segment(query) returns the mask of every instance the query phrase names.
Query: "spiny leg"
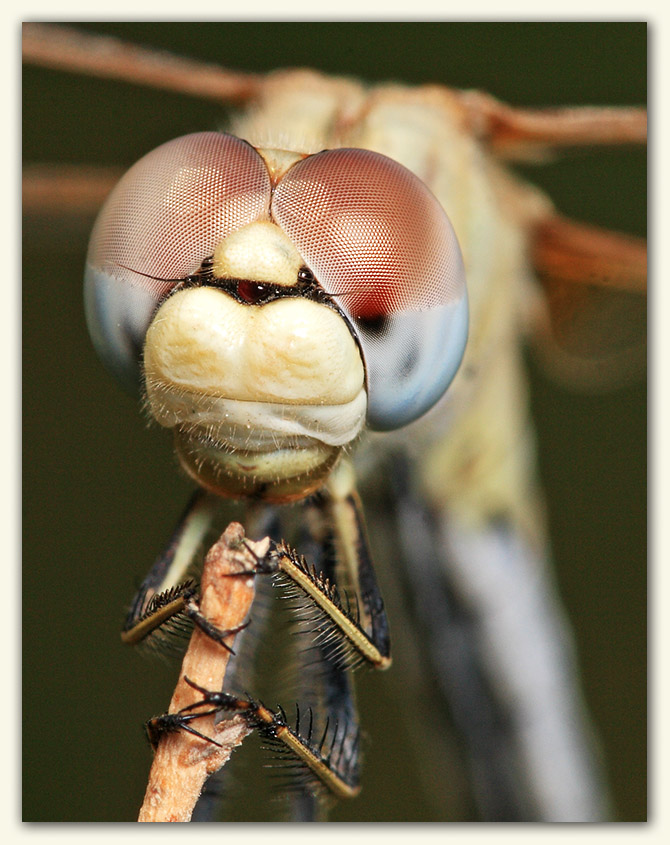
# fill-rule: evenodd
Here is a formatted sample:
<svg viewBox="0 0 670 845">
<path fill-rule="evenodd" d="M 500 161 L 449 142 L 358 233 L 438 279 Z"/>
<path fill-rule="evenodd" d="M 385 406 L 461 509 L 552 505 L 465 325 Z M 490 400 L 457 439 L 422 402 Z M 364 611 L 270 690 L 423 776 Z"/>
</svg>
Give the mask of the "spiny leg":
<svg viewBox="0 0 670 845">
<path fill-rule="evenodd" d="M 294 638 L 298 685 L 295 727 L 291 727 L 283 710 L 256 712 L 264 716 L 256 726 L 262 738 L 284 765 L 299 770 L 287 785 L 294 820 L 319 818 L 324 790 L 316 787 L 318 781 L 330 792 L 340 797 L 351 797 L 359 790 L 359 729 L 352 682 L 347 666 L 367 659 L 373 665 L 388 665 L 388 638 L 386 626 L 378 622 L 384 610 L 380 600 L 373 599 L 366 567 L 370 567 L 367 549 L 364 564 L 355 564 L 355 572 L 361 565 L 365 576 L 350 585 L 356 600 L 350 602 L 336 584 L 343 568 L 338 563 L 339 551 L 344 544 L 333 537 L 337 531 L 330 513 L 334 497 L 325 493 L 303 508 L 309 518 L 301 520 L 302 532 L 298 543 L 309 554 L 310 566 L 284 543 L 272 542 L 266 556 L 256 558 L 256 565 L 245 573 L 249 575 L 271 574 L 284 585 L 289 584 L 300 597 L 300 611 L 311 623 L 309 632 L 318 634 L 307 649 L 302 645 L 304 637 Z M 216 699 L 224 710 L 241 700 L 224 690 L 217 699 L 205 696 L 201 705 L 205 707 Z M 361 621 L 377 632 L 383 629 L 382 646 L 387 653 L 382 655 L 361 626 Z M 333 639 L 355 653 L 357 659 L 337 659 L 338 650 L 332 643 Z M 234 668 L 227 677 L 227 688 L 241 688 Z M 353 520 L 361 537 L 356 545 L 364 545 L 361 516 L 358 512 Z M 275 523 L 270 526 L 276 537 L 282 533 L 282 525 Z M 277 509 L 266 506 L 265 515 L 278 513 Z M 365 586 L 363 598 L 359 598 L 361 579 Z M 208 809 L 207 818 L 211 818 L 214 810 Z M 375 625 L 370 624 L 370 616 L 375 616 Z M 249 667 L 243 666 L 239 669 L 243 674 Z M 246 649 L 242 643 L 239 658 Z"/>
<path fill-rule="evenodd" d="M 387 623 L 367 549 L 360 507 L 350 475 L 341 476 L 308 505 L 314 530 L 310 536 L 311 567 L 284 543 L 272 542 L 264 556 L 254 554 L 256 566 L 234 574 L 242 576 L 272 574 L 300 591 L 310 607 L 315 607 L 322 622 L 315 646 L 298 652 L 298 676 L 302 683 L 300 698 L 307 697 L 309 706 L 296 707 L 296 727 L 292 729 L 283 711 L 270 711 L 260 706 L 249 716 L 267 744 L 287 754 L 338 797 L 350 797 L 358 792 L 358 722 L 348 666 L 362 661 L 384 668 L 390 663 Z M 174 563 L 176 557 L 185 560 L 184 545 L 194 549 L 193 536 L 203 537 L 214 510 L 206 495 L 196 496 L 183 518 L 167 553 L 153 567 L 134 606 L 141 614 L 141 628 L 136 624 L 129 629 L 151 632 L 164 621 L 158 611 L 166 615 L 170 609 L 192 618 L 203 633 L 225 646 L 223 638 L 232 632 L 214 629 L 197 609 L 195 585 L 190 586 L 151 606 L 145 595 L 166 583 L 166 572 L 185 571 Z M 190 724 L 198 715 L 212 715 L 212 709 L 199 713 L 172 713 L 149 721 L 148 729 L 156 741 L 162 732 L 182 729 L 206 741 L 210 740 Z M 304 809 L 296 811 L 301 818 L 316 814 L 319 803 L 313 781 L 302 778 L 294 792 Z M 354 600 L 337 586 L 344 572 Z M 223 691 L 216 705 L 231 701 Z M 346 645 L 333 648 L 333 639 Z M 342 652 L 351 656 L 342 660 Z"/>
<path fill-rule="evenodd" d="M 127 616 L 121 636 L 124 643 L 135 645 L 145 640 L 156 631 L 165 634 L 167 630 L 178 633 L 180 628 L 189 630 L 190 626 L 184 626 L 184 617 L 187 613 L 187 606 L 197 594 L 198 590 L 194 574 L 194 561 L 213 522 L 219 503 L 217 497 L 199 489 L 192 496 L 181 517 L 166 549 L 156 560 L 137 592 Z"/>
<path fill-rule="evenodd" d="M 308 719 L 307 744 L 314 745 L 318 736 L 328 744 L 328 754 L 321 754 L 335 775 L 352 787 L 359 783 L 359 731 L 352 679 L 348 669 L 361 663 L 383 669 L 390 665 L 390 646 L 387 619 L 371 561 L 360 501 L 356 493 L 353 470 L 348 462 L 341 462 L 326 485 L 318 494 L 303 505 L 302 534 L 299 539 L 299 547 L 307 552 L 306 557 L 300 556 L 284 543 L 272 544 L 265 560 L 258 563 L 261 569 L 274 571 L 280 583 L 295 595 L 301 595 L 301 610 L 316 638 L 311 648 L 299 650 L 296 656 L 301 687 L 298 700 L 308 702 L 307 717 L 303 706 L 302 725 L 296 724 L 296 733 L 306 739 L 302 729 Z"/>
<path fill-rule="evenodd" d="M 360 503 L 354 488 L 353 477 L 347 464 L 334 472 L 334 478 L 309 506 L 315 526 L 315 541 L 319 535 L 323 547 L 332 547 L 337 566 L 328 574 L 324 573 L 324 555 L 319 553 L 320 565 L 310 564 L 283 542 L 273 541 L 267 553 L 247 575 L 269 574 L 278 575 L 281 584 L 291 583 L 307 596 L 341 634 L 344 644 L 370 664 L 385 670 L 390 664 L 390 646 L 386 616 L 373 568 L 367 542 Z M 199 489 L 194 495 L 185 510 L 166 550 L 156 561 L 139 589 L 128 614 L 121 639 L 128 644 L 139 643 L 170 622 L 174 623 L 187 617 L 206 630 L 208 621 L 199 613 L 196 600 L 198 589 L 193 573 L 195 557 L 214 519 L 219 499 Z M 338 589 L 338 582 L 347 584 L 354 597 L 350 599 L 346 589 Z M 210 630 L 211 635 L 216 638 L 216 631 Z"/>
<path fill-rule="evenodd" d="M 326 761 L 328 767 L 351 789 L 358 789 L 360 777 L 360 731 L 353 676 L 350 668 L 363 660 L 359 653 L 351 649 L 346 631 L 352 629 L 360 640 L 361 633 L 357 627 L 360 622 L 358 600 L 353 606 L 342 587 L 338 589 L 338 560 L 330 531 L 321 532 L 318 520 L 313 519 L 312 504 L 308 503 L 302 507 L 306 517 L 302 519 L 298 544 L 311 562 L 310 572 L 317 583 L 332 585 L 329 591 L 349 612 L 344 631 L 335 625 L 329 615 L 316 604 L 310 613 L 305 593 L 299 601 L 302 617 L 306 617 L 309 646 L 303 646 L 304 636 L 295 639 L 295 655 L 298 683 L 295 725 L 295 732 Z M 323 818 L 327 809 L 326 792 L 310 788 L 309 778 L 304 778 L 299 789 L 292 791 L 293 813 L 300 818 Z"/>
<path fill-rule="evenodd" d="M 320 566 L 307 567 L 304 558 L 300 558 L 285 547 L 276 550 L 279 568 L 301 589 L 312 597 L 342 635 L 342 651 L 349 650 L 348 662 L 354 665 L 364 662 L 378 669 L 387 669 L 391 664 L 389 628 L 383 601 L 374 570 L 364 520 L 362 506 L 356 491 L 353 469 L 347 461 L 342 461 L 323 490 L 306 505 L 310 513 L 305 521 L 310 527 L 313 554 Z"/>
<path fill-rule="evenodd" d="M 200 610 L 196 600 L 198 589 L 194 579 L 181 580 L 192 567 L 193 558 L 212 522 L 217 503 L 214 498 L 199 491 L 194 496 L 185 511 L 166 550 L 156 561 L 136 597 L 123 634 L 124 641 L 133 644 L 158 631 L 166 624 L 174 623 L 175 617 L 191 619 L 202 632 L 232 653 L 224 638 L 244 630 L 248 622 L 229 630 L 222 631 L 212 624 Z M 267 741 L 277 740 L 285 748 L 290 750 L 332 790 L 339 795 L 353 794 L 357 788 L 350 776 L 348 784 L 329 766 L 337 744 L 336 762 L 340 763 L 347 759 L 345 744 L 351 746 L 348 727 L 356 725 L 353 706 L 349 704 L 343 708 L 340 702 L 334 710 L 335 697 L 332 690 L 339 685 L 331 683 L 329 691 L 314 698 L 331 703 L 318 745 L 314 739 L 316 732 L 312 727 L 305 736 L 289 727 L 285 716 L 276 714 L 273 724 L 266 717 L 261 733 Z M 146 729 L 153 746 L 157 745 L 161 735 L 181 729 L 216 745 L 216 741 L 205 736 L 190 724 L 195 718 L 209 713 L 181 714 L 169 713 L 149 720 Z M 253 569 L 232 573 L 230 577 L 255 575 L 276 572 L 279 566 L 278 560 L 295 574 L 299 569 L 292 554 L 287 551 L 278 552 L 276 542 L 272 547 L 273 552 L 263 557 L 256 556 L 257 566 Z M 323 595 L 322 602 L 334 615 L 343 617 L 346 630 L 353 630 L 354 620 L 347 617 L 337 606 L 337 592 L 330 593 L 328 579 L 313 572 L 310 579 L 317 585 L 312 591 Z M 340 698 L 345 701 L 350 693 L 347 684 L 339 680 Z M 340 716 L 345 708 L 350 714 L 345 721 Z M 348 763 L 347 769 L 349 776 L 355 767 Z M 303 666 L 299 677 L 306 678 Z"/>
<path fill-rule="evenodd" d="M 189 722 L 198 716 L 211 715 L 214 710 L 230 713 L 242 713 L 250 726 L 258 730 L 264 739 L 284 746 L 299 762 L 307 768 L 335 795 L 342 798 L 351 798 L 358 794 L 359 788 L 356 766 L 351 767 L 344 753 L 344 743 L 345 731 L 333 731 L 331 736 L 327 725 L 317 744 L 310 730 L 307 735 L 299 731 L 299 719 L 295 729 L 289 725 L 285 712 L 280 708 L 274 711 L 249 697 L 241 698 L 226 692 L 208 690 L 185 677 L 184 681 L 203 695 L 202 700 L 184 708 L 177 714 L 169 714 L 177 718 L 165 725 L 165 730 L 192 730 Z M 202 712 L 196 715 L 191 711 L 203 708 Z M 207 736 L 202 738 L 211 741 Z M 354 745 L 354 754 L 357 749 Z"/>
</svg>

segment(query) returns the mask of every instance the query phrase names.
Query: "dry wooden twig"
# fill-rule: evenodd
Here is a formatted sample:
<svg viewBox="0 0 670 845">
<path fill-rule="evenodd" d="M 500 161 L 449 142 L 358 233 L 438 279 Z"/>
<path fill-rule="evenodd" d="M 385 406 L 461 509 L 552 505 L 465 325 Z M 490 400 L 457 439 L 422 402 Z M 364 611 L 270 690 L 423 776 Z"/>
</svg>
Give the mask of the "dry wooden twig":
<svg viewBox="0 0 670 845">
<path fill-rule="evenodd" d="M 182 730 L 163 735 L 156 751 L 143 804 L 138 817 L 139 822 L 185 822 L 189 820 L 207 777 L 220 769 L 251 730 L 242 716 L 236 715 L 217 724 L 213 715 L 196 720 L 197 730 L 218 742 L 218 746 Z M 244 530 L 239 523 L 231 523 L 219 540 L 210 550 L 205 560 L 201 585 L 200 609 L 209 622 L 221 630 L 235 629 L 246 621 L 254 596 L 254 577 L 228 577 L 237 573 L 251 570 L 256 562 L 251 549 L 260 557 L 267 552 L 270 540 L 266 538 L 256 543 L 249 541 L 243 542 Z M 184 681 L 185 676 L 206 689 L 221 690 L 229 657 L 226 649 L 196 627 L 183 660 L 180 675 L 168 712 L 175 713 L 201 699 L 201 695 Z M 230 646 L 235 638 L 232 634 L 225 642 Z"/>
</svg>

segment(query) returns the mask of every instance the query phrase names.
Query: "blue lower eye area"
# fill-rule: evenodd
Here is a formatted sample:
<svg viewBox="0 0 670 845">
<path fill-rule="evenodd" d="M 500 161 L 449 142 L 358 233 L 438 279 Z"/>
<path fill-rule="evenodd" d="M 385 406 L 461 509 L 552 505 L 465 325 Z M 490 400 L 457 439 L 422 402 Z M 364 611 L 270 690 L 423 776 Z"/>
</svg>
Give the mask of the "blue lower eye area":
<svg viewBox="0 0 670 845">
<path fill-rule="evenodd" d="M 368 402 L 367 425 L 374 430 L 393 430 L 409 424 L 423 415 L 444 395 L 458 370 L 464 354 L 468 336 L 469 311 L 466 291 L 455 303 L 423 312 L 405 312 L 391 315 L 384 323 L 382 331 L 367 332 L 363 325 L 359 330 L 359 338 L 365 359 L 368 383 Z"/>
</svg>

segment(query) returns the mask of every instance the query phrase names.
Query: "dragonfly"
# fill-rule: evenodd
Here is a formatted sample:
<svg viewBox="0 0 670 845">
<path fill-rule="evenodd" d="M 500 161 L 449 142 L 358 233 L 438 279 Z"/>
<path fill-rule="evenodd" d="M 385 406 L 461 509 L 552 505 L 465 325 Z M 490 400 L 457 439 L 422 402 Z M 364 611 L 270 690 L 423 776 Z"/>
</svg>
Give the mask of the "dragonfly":
<svg viewBox="0 0 670 845">
<path fill-rule="evenodd" d="M 396 492 L 397 497 L 405 506 L 399 517 L 402 523 L 403 515 L 406 516 L 411 513 L 411 502 L 415 498 L 408 495 L 408 490 L 402 487 L 402 483 L 413 485 L 415 483 L 410 474 L 404 481 L 398 480 L 399 488 Z M 370 451 L 370 456 L 366 459 L 372 462 L 372 470 L 368 469 L 370 477 L 374 478 L 378 465 L 374 462 L 378 460 L 382 461 L 383 459 L 378 456 L 376 452 L 376 447 L 374 443 Z M 410 546 L 415 547 L 418 541 L 416 533 L 412 535 L 409 539 L 405 539 L 404 543 L 409 543 Z M 273 96 L 272 102 L 277 105 L 277 110 L 282 111 L 281 103 L 282 103 L 281 97 L 274 95 Z M 395 455 L 397 456 L 401 454 L 402 438 L 402 432 L 400 438 L 396 443 L 395 448 Z M 532 527 L 539 525 L 539 521 L 535 515 L 527 521 L 531 523 L 531 530 L 537 530 Z M 254 134 L 249 132 L 249 127 L 246 127 L 242 124 L 241 128 L 236 129 L 241 134 Z M 414 580 L 414 587 L 418 586 L 419 577 L 417 573 L 415 576 L 410 575 L 409 578 L 410 581 Z M 430 538 L 430 531 L 423 530 L 422 536 Z M 466 267 L 470 266 L 471 262 L 466 251 Z M 426 518 L 426 513 L 419 513 L 418 516 L 421 520 Z M 460 223 L 454 222 L 454 225 L 457 230 L 462 227 Z M 384 438 L 387 442 L 390 436 L 391 440 L 393 436 L 384 434 Z M 427 434 L 424 433 L 423 439 L 426 440 L 426 436 L 430 440 L 430 432 Z M 393 157 L 395 160 L 402 157 L 396 153 Z M 537 199 L 539 206 L 542 206 L 542 198 Z M 429 647 L 424 644 L 423 649 L 425 651 L 429 651 Z M 366 468 L 365 464 L 362 468 L 364 477 Z M 396 648 L 397 636 L 394 640 L 394 649 Z M 403 541 L 402 538 L 397 541 L 402 545 Z M 423 555 L 419 554 L 418 557 L 426 557 L 425 552 Z M 400 469 L 400 461 L 398 458 L 398 469 Z M 478 538 L 481 538 L 481 532 L 478 532 Z M 429 552 L 427 556 L 430 557 L 433 553 Z M 379 442 L 381 442 L 382 434 L 379 437 Z M 359 142 L 363 147 L 365 142 Z M 533 193 L 533 202 L 536 198 Z M 471 309 L 476 306 L 472 303 Z M 429 474 L 427 469 L 424 475 Z M 449 462 L 449 458 L 447 458 L 447 466 Z M 424 420 L 421 424 L 423 425 L 426 421 Z M 488 553 L 490 554 L 491 550 L 489 548 Z M 463 249 L 468 249 L 462 245 Z M 440 438 L 436 437 L 437 442 Z M 472 292 L 471 294 L 471 303 L 472 301 Z M 267 119 L 265 115 L 263 119 Z M 375 494 L 373 490 L 371 494 Z M 328 147 L 328 144 L 323 145 Z M 437 454 L 437 451 L 432 454 Z"/>
</svg>

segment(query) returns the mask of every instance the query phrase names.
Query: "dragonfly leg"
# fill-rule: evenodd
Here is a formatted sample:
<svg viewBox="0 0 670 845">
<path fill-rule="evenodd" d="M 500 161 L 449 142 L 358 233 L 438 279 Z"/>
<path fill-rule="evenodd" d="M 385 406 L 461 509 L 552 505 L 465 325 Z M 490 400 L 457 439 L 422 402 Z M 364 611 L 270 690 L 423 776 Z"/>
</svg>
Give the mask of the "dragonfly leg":
<svg viewBox="0 0 670 845">
<path fill-rule="evenodd" d="M 231 629 L 222 630 L 213 625 L 201 611 L 198 604 L 194 599 L 190 599 L 184 606 L 184 612 L 194 623 L 199 629 L 213 640 L 217 642 L 232 654 L 234 654 L 232 647 L 227 644 L 226 638 L 236 634 L 243 630 L 249 625 L 251 620 L 249 620 Z"/>
<path fill-rule="evenodd" d="M 361 501 L 356 490 L 353 468 L 344 460 L 333 473 L 327 485 L 311 503 L 313 532 L 319 533 L 324 544 L 331 549 L 335 567 L 334 578 L 352 592 L 355 605 L 354 614 L 358 629 L 365 634 L 365 649 L 354 638 L 352 644 L 374 668 L 387 669 L 391 664 L 389 627 L 382 597 L 374 570 Z"/>
<path fill-rule="evenodd" d="M 340 797 L 354 797 L 359 791 L 357 766 L 353 765 L 345 750 L 347 737 L 349 733 L 347 726 L 341 727 L 337 721 L 331 730 L 328 719 L 317 745 L 313 737 L 311 713 L 308 734 L 300 733 L 300 717 L 298 709 L 295 729 L 290 726 L 282 708 L 274 711 L 249 697 L 239 698 L 224 691 L 208 690 L 184 676 L 184 681 L 190 686 L 202 693 L 203 699 L 184 708 L 177 714 L 168 714 L 169 724 L 168 730 L 192 730 L 187 721 L 200 715 L 210 715 L 217 710 L 243 714 L 250 726 L 258 730 L 266 741 L 279 744 L 290 753 L 328 788 L 331 792 Z M 187 713 L 199 707 L 213 708 L 199 714 Z M 358 731 L 353 746 L 357 759 Z"/>
<path fill-rule="evenodd" d="M 202 490 L 198 490 L 193 495 L 183 513 L 166 549 L 155 561 L 132 602 L 121 636 L 125 643 L 138 644 L 160 629 L 166 631 L 165 623 L 183 614 L 187 604 L 197 593 L 196 581 L 191 575 L 195 558 L 213 522 L 218 505 L 218 498 Z"/>
<path fill-rule="evenodd" d="M 193 720 L 223 712 L 239 713 L 250 728 L 258 731 L 267 745 L 274 746 L 280 757 L 289 756 L 303 773 L 297 791 L 310 814 L 318 814 L 324 792 L 317 784 L 339 797 L 350 797 L 358 793 L 359 768 L 358 763 L 359 729 L 351 679 L 347 667 L 364 661 L 383 668 L 389 664 L 388 629 L 371 566 L 359 508 L 351 505 L 355 498 L 341 501 L 325 490 L 313 506 L 325 522 L 333 522 L 331 508 L 350 509 L 350 518 L 362 538 L 356 541 L 363 560 L 355 566 L 356 579 L 347 579 L 347 588 L 338 589 L 339 571 L 330 552 L 339 545 L 337 528 L 332 528 L 312 545 L 317 566 L 308 566 L 305 560 L 280 540 L 269 541 L 264 551 L 242 539 L 242 544 L 249 553 L 244 567 L 224 574 L 236 578 L 269 575 L 301 592 L 303 607 L 327 624 L 319 624 L 314 644 L 297 655 L 301 706 L 296 705 L 296 727 L 290 725 L 282 708 L 271 710 L 249 698 L 239 698 L 225 691 L 210 691 L 184 678 L 185 682 L 202 693 L 203 698 L 174 713 L 167 713 L 150 720 L 145 728 L 155 749 L 163 734 L 182 730 L 216 746 L 221 744 L 194 728 Z M 196 493 L 184 514 L 165 553 L 156 561 L 135 599 L 123 636 L 126 642 L 137 643 L 179 620 L 192 622 L 199 631 L 234 655 L 225 639 L 246 629 L 250 620 L 225 630 L 212 622 L 201 608 L 196 580 L 183 577 L 193 570 L 192 561 L 212 523 L 217 503 L 207 493 Z M 341 650 L 355 657 L 333 662 L 329 639 L 345 643 Z"/>
<path fill-rule="evenodd" d="M 146 733 L 152 748 L 156 749 L 162 736 L 179 730 L 183 730 L 221 748 L 220 743 L 196 730 L 189 723 L 195 719 L 214 714 L 217 710 L 213 709 L 206 712 L 187 714 L 182 711 L 178 713 L 166 713 L 148 720 L 145 725 Z"/>
</svg>

